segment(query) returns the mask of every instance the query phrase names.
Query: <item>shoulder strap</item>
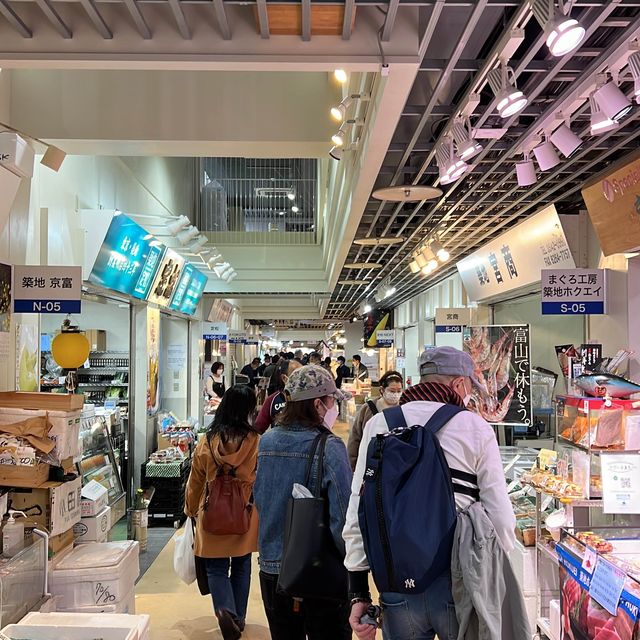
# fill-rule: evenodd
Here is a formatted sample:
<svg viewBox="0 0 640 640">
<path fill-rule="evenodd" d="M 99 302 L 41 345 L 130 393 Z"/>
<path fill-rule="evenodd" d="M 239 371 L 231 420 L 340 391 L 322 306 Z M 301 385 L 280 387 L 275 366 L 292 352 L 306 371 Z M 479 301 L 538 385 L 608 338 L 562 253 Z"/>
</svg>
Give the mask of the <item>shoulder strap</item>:
<svg viewBox="0 0 640 640">
<path fill-rule="evenodd" d="M 383 412 L 387 424 L 390 431 L 397 428 L 406 428 L 408 426 L 401 407 L 399 406 L 395 406 L 385 409 Z"/>
<path fill-rule="evenodd" d="M 313 442 L 309 455 L 305 477 L 305 486 L 310 489 L 311 473 L 316 452 L 318 450 L 318 467 L 317 480 L 314 495 L 319 498 L 321 492 L 323 476 L 323 462 L 325 445 L 330 433 L 328 430 L 324 429 L 317 435 Z"/>
<path fill-rule="evenodd" d="M 372 415 L 376 415 L 379 411 L 375 402 L 371 399 L 370 399 L 366 401 L 366 403 L 370 410 L 372 414 Z"/>
<path fill-rule="evenodd" d="M 424 426 L 434 434 L 435 434 L 444 426 L 456 415 L 465 409 L 456 405 L 444 404 L 435 412 Z"/>
</svg>

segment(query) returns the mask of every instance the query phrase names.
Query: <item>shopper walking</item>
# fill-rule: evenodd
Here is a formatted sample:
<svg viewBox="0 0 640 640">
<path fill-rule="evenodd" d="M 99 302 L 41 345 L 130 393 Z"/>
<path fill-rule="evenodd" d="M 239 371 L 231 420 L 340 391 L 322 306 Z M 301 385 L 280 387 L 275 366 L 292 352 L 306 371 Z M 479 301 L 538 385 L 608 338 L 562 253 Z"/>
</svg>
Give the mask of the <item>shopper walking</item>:
<svg viewBox="0 0 640 640">
<path fill-rule="evenodd" d="M 363 434 L 364 427 L 373 416 L 382 411 L 399 404 L 402 395 L 403 387 L 403 381 L 400 373 L 392 370 L 385 373 L 381 378 L 379 382 L 380 388 L 380 397 L 376 400 L 369 399 L 361 408 L 358 413 L 349 434 L 347 449 L 351 466 L 353 470 L 355 470 L 360 444 Z"/>
<path fill-rule="evenodd" d="M 440 485 L 443 496 L 423 484 L 415 489 L 411 513 L 395 513 L 394 527 L 384 554 L 393 556 L 393 572 L 402 575 L 403 567 L 410 566 L 411 576 L 397 582 L 379 573 L 377 577 L 384 584 L 392 582 L 400 592 L 384 591 L 380 594 L 384 640 L 448 638 L 485 638 L 489 640 L 519 640 L 530 636 L 523 602 L 506 555 L 514 546 L 515 519 L 507 493 L 498 446 L 492 427 L 477 415 L 463 409 L 471 396 L 474 365 L 469 355 L 451 347 L 440 347 L 423 353 L 419 359 L 421 378 L 421 402 L 401 403 L 401 414 L 406 425 L 426 425 L 440 410 L 440 416 L 453 415 L 439 430 L 433 421 L 434 440 L 411 429 L 405 431 L 406 442 L 423 442 L 423 447 L 439 445 L 452 475 Z M 370 565 L 378 566 L 383 550 L 371 540 L 366 554 L 358 515 L 366 466 L 368 482 L 377 472 L 373 470 L 374 460 L 366 455 L 370 440 L 396 426 L 387 424 L 387 413 L 379 413 L 365 425 L 352 486 L 352 491 L 344 534 L 347 552 L 345 564 L 350 573 L 351 625 L 359 640 L 371 640 L 375 635 L 374 627 L 359 622 L 371 600 L 367 578 Z M 411 485 L 412 474 L 419 472 L 432 480 L 436 462 L 426 466 L 415 462 L 413 467 L 407 466 L 402 485 L 390 486 L 383 481 L 389 475 L 380 475 L 374 486 L 364 488 L 363 508 L 367 510 L 367 492 L 378 489 L 381 505 L 386 496 L 394 495 L 397 504 Z M 438 505 L 449 504 L 452 478 L 457 519 L 456 541 L 450 539 L 451 556 L 447 556 L 445 537 L 440 538 Z M 415 537 L 417 545 L 394 546 L 399 531 Z M 437 577 L 427 573 L 439 563 L 444 567 Z M 393 473 L 407 461 L 401 457 L 394 461 Z M 421 559 L 434 556 L 434 564 L 425 566 Z M 423 591 L 412 591 L 421 580 L 425 586 Z M 384 460 L 386 444 L 377 454 Z M 423 499 L 423 512 L 415 511 Z M 376 518 L 384 517 L 376 510 Z"/>
<path fill-rule="evenodd" d="M 250 418 L 256 407 L 255 393 L 246 385 L 235 385 L 225 393 L 209 430 L 196 447 L 186 491 L 185 512 L 187 516 L 196 519 L 194 554 L 204 560 L 213 605 L 224 640 L 238 640 L 244 628 L 250 587 L 251 569 L 251 553 L 257 550 L 258 518 L 256 511 L 249 505 L 255 480 L 259 437 L 252 426 Z M 241 482 L 242 496 L 250 511 L 250 520 L 247 533 L 222 535 L 210 533 L 210 518 L 216 518 L 216 513 L 208 513 L 215 493 L 213 485 L 222 474 L 230 474 Z"/>
<path fill-rule="evenodd" d="M 283 553 L 287 507 L 295 483 L 304 485 L 306 472 L 313 445 L 317 436 L 333 428 L 338 413 L 336 399 L 340 396 L 332 376 L 320 367 L 309 365 L 294 371 L 290 376 L 284 390 L 287 404 L 276 425 L 261 438 L 259 450 L 258 469 L 254 492 L 256 504 L 260 517 L 259 550 L 261 591 L 272 640 L 348 640 L 353 636 L 348 623 L 349 607 L 348 599 L 338 602 L 315 599 L 295 600 L 277 591 Z M 307 486 L 312 492 L 319 488 L 326 503 L 326 511 L 333 541 L 340 553 L 344 553 L 344 545 L 341 534 L 349 498 L 351 475 L 344 443 L 337 436 L 329 435 L 326 441 L 323 458 L 321 487 Z M 318 454 L 312 467 L 312 480 L 321 476 L 317 466 Z"/>
<path fill-rule="evenodd" d="M 342 385 L 343 379 L 351 377 L 351 369 L 344 363 L 346 362 L 344 356 L 340 356 L 337 358 L 338 366 L 336 372 L 336 385 L 339 390 Z"/>
<path fill-rule="evenodd" d="M 275 389 L 273 385 L 274 381 L 274 375 L 277 369 L 278 362 L 280 361 L 281 356 L 277 354 L 272 357 L 271 362 L 265 369 L 263 375 L 268 381 L 268 394 L 273 393 Z"/>
<path fill-rule="evenodd" d="M 225 392 L 224 365 L 222 362 L 217 361 L 212 364 L 210 373 L 207 377 L 205 389 L 207 397 L 211 399 L 215 397 L 222 398 Z"/>
<path fill-rule="evenodd" d="M 264 356 L 264 360 L 262 364 L 260 364 L 257 370 L 259 376 L 263 377 L 265 376 L 265 372 L 267 368 L 271 363 L 271 355 L 267 354 Z"/>
<path fill-rule="evenodd" d="M 275 391 L 266 398 L 255 421 L 255 427 L 258 432 L 262 434 L 275 424 L 278 416 L 285 407 L 286 401 L 284 391 L 287 380 L 292 373 L 303 366 L 297 360 L 282 360 L 277 369 L 275 375 Z"/>
<path fill-rule="evenodd" d="M 314 351 L 309 354 L 308 362 L 309 363 L 307 364 L 320 366 L 322 362 L 321 356 L 318 352 Z"/>
<path fill-rule="evenodd" d="M 352 362 L 351 377 L 352 377 L 358 380 L 363 381 L 369 378 L 368 368 L 362 363 L 361 356 L 357 355 L 352 356 Z"/>
<path fill-rule="evenodd" d="M 258 371 L 260 364 L 260 358 L 255 357 L 250 363 L 245 365 L 241 371 L 241 375 L 247 376 L 249 380 L 248 383 L 251 388 L 255 389 L 256 385 L 256 379 L 258 376 Z"/>
</svg>

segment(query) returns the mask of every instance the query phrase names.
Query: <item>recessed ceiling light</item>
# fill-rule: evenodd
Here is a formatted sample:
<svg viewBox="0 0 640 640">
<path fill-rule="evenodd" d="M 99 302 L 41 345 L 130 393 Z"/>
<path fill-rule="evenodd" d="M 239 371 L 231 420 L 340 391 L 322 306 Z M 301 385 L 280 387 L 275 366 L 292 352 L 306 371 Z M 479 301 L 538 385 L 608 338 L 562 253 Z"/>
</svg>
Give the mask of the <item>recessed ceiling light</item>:
<svg viewBox="0 0 640 640">
<path fill-rule="evenodd" d="M 279 214 L 280 216 L 284 216 L 285 214 L 285 212 L 284 211 L 280 211 Z"/>
<path fill-rule="evenodd" d="M 299 212 L 299 208 L 295 205 L 291 207 L 291 211 L 294 213 L 298 213 Z"/>
<path fill-rule="evenodd" d="M 380 269 L 383 265 L 379 263 L 358 262 L 354 263 L 346 263 L 343 268 L 352 269 Z"/>
<path fill-rule="evenodd" d="M 365 246 L 378 246 L 398 244 L 404 242 L 404 237 L 380 237 L 378 238 L 362 238 L 354 240 L 354 244 Z"/>
<path fill-rule="evenodd" d="M 293 201 L 294 199 L 295 201 L 295 193 L 291 192 L 290 191 L 287 195 L 288 199 Z"/>
</svg>

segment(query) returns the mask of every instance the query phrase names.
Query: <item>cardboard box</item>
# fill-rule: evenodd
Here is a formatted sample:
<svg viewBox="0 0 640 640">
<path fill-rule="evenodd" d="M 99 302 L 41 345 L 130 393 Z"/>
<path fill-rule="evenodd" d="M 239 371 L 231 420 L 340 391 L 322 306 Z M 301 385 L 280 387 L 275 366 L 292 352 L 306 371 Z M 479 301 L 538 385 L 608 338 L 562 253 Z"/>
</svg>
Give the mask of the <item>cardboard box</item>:
<svg viewBox="0 0 640 640">
<path fill-rule="evenodd" d="M 49 561 L 62 555 L 73 547 L 75 537 L 74 534 L 73 528 L 70 528 L 69 530 L 59 535 L 50 537 L 48 550 Z"/>
<path fill-rule="evenodd" d="M 18 489 L 12 492 L 10 500 L 12 508 L 25 512 L 27 516 L 27 523 L 46 528 L 52 537 L 65 533 L 81 520 L 81 477 L 71 481 L 63 483 L 55 482 L 48 482 L 39 488 L 31 489 Z"/>
<path fill-rule="evenodd" d="M 90 329 L 92 330 L 85 330 L 85 335 L 89 341 L 90 345 L 91 351 L 107 351 L 106 334 L 105 330 Z"/>
<path fill-rule="evenodd" d="M 27 488 L 37 488 L 48 482 L 50 469 L 50 465 L 45 463 L 39 463 L 33 466 L 0 465 L 0 486 Z"/>
<path fill-rule="evenodd" d="M 0 407 L 5 407 L 21 409 L 40 409 L 60 411 L 67 411 L 82 410 L 84 402 L 84 396 L 80 394 L 36 393 L 21 392 L 0 392 Z"/>
<path fill-rule="evenodd" d="M 82 488 L 81 495 L 81 514 L 82 518 L 95 516 L 102 511 L 108 504 L 108 490 L 96 480 L 92 480 Z"/>
<path fill-rule="evenodd" d="M 74 525 L 73 532 L 76 543 L 93 542 L 106 542 L 111 526 L 110 508 L 107 506 L 97 515 L 92 517 L 82 518 L 80 522 Z"/>
<path fill-rule="evenodd" d="M 0 432 L 2 425 L 22 422 L 30 418 L 38 417 L 46 415 L 51 425 L 48 437 L 55 442 L 55 447 L 46 459 L 49 463 L 61 466 L 64 461 L 70 458 L 77 458 L 82 454 L 79 436 L 81 424 L 81 410 L 65 411 L 34 409 L 4 408 L 0 406 Z"/>
</svg>

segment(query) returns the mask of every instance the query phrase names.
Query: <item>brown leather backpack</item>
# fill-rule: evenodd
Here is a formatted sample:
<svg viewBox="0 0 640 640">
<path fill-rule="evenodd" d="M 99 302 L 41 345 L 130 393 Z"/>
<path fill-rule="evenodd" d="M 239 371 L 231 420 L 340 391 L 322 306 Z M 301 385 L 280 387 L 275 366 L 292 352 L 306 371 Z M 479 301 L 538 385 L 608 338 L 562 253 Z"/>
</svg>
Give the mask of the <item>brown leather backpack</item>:
<svg viewBox="0 0 640 640">
<path fill-rule="evenodd" d="M 247 533 L 250 527 L 253 505 L 251 501 L 247 502 L 244 497 L 243 486 L 243 481 L 236 477 L 236 468 L 225 464 L 218 466 L 215 478 L 207 481 L 205 499 L 203 509 L 203 529 L 210 534 L 221 535 L 241 535 Z"/>
</svg>

